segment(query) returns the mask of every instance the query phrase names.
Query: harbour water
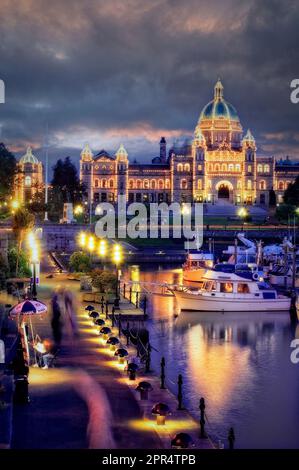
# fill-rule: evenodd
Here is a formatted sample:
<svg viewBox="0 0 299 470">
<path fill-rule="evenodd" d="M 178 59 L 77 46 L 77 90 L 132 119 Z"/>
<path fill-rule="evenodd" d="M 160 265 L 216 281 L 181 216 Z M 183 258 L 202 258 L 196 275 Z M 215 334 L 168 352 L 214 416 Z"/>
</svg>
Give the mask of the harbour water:
<svg viewBox="0 0 299 470">
<path fill-rule="evenodd" d="M 198 406 L 200 396 L 206 399 L 207 429 L 216 441 L 220 440 L 226 443 L 228 428 L 233 426 L 236 434 L 236 448 L 299 448 L 299 364 L 293 364 L 290 359 L 291 350 L 290 343 L 295 337 L 299 338 L 299 326 L 291 322 L 288 314 L 236 313 L 227 314 L 217 313 L 192 313 L 185 312 L 177 316 L 178 310 L 174 297 L 165 295 L 148 295 L 148 312 L 151 319 L 146 323 L 150 331 L 151 343 L 154 348 L 152 355 L 152 367 L 159 373 L 159 366 L 162 355 L 166 360 L 167 385 L 176 394 L 178 374 L 182 374 L 184 381 L 184 404 L 195 416 L 199 417 Z M 131 266 L 125 274 L 125 278 L 135 281 L 182 284 L 182 273 L 180 269 L 169 269 L 161 268 L 153 270 L 137 266 Z"/>
</svg>

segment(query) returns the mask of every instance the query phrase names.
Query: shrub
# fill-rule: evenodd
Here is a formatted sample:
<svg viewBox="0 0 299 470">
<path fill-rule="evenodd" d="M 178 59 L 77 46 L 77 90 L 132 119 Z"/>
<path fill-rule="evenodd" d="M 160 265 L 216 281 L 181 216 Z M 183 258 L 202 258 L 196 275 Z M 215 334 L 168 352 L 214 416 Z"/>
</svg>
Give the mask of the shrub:
<svg viewBox="0 0 299 470">
<path fill-rule="evenodd" d="M 77 251 L 79 252 L 74 252 L 71 256 L 69 262 L 69 266 L 72 271 L 79 272 L 83 272 L 85 273 L 90 271 L 91 269 L 91 262 L 90 257 L 88 254 L 81 252 Z"/>
<path fill-rule="evenodd" d="M 99 269 L 94 269 L 91 274 L 92 280 L 92 285 L 101 292 L 106 293 L 106 294 L 115 292 L 117 284 L 117 278 L 116 274 L 110 271 L 103 271 Z"/>
</svg>

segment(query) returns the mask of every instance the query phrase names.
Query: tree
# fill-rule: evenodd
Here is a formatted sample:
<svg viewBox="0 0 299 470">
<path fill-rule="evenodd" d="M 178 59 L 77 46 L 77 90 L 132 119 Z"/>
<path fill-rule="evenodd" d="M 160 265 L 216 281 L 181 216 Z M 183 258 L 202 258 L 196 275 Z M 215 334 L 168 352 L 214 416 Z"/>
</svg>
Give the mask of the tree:
<svg viewBox="0 0 299 470">
<path fill-rule="evenodd" d="M 34 215 L 25 208 L 22 207 L 16 211 L 13 217 L 12 227 L 16 237 L 17 243 L 17 250 L 16 269 L 15 273 L 17 277 L 19 273 L 19 264 L 22 246 L 25 237 L 28 231 L 34 227 L 35 219 Z"/>
<path fill-rule="evenodd" d="M 71 161 L 70 157 L 67 157 L 63 160 L 59 159 L 53 168 L 53 172 L 52 187 L 55 193 L 57 190 L 62 196 L 63 202 L 71 202 L 73 203 L 81 201 L 84 194 L 85 194 L 85 190 L 84 186 L 80 182 L 77 170 L 75 166 Z"/>
<path fill-rule="evenodd" d="M 298 175 L 293 183 L 290 184 L 284 193 L 284 203 L 290 205 L 292 205 L 298 207 L 299 205 L 299 175 Z"/>
<path fill-rule="evenodd" d="M 16 247 L 12 248 L 8 251 L 8 267 L 9 271 L 7 274 L 12 277 L 16 275 L 16 271 L 18 276 L 25 277 L 31 277 L 32 274 L 31 271 L 28 258 L 23 250 L 17 251 L 19 250 Z"/>
<path fill-rule="evenodd" d="M 13 154 L 7 149 L 3 143 L 0 143 L 0 200 L 4 200 L 8 195 L 11 195 L 13 189 L 15 176 L 17 171 L 16 160 Z"/>
<path fill-rule="evenodd" d="M 78 251 L 72 254 L 69 261 L 69 266 L 73 271 L 78 272 L 83 272 L 85 273 L 90 271 L 91 269 L 91 262 L 90 257 L 88 254 Z"/>
</svg>

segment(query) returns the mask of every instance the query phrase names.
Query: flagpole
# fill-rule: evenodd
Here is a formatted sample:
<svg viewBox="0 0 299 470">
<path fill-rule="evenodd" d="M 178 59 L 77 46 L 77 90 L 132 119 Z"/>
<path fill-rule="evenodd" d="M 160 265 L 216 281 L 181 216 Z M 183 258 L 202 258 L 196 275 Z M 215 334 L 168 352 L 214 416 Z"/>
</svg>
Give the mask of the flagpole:
<svg viewBox="0 0 299 470">
<path fill-rule="evenodd" d="M 44 221 L 48 221 L 48 213 L 47 209 L 48 199 L 48 122 L 46 125 L 46 133 L 45 152 L 45 203 L 46 207 Z"/>
</svg>

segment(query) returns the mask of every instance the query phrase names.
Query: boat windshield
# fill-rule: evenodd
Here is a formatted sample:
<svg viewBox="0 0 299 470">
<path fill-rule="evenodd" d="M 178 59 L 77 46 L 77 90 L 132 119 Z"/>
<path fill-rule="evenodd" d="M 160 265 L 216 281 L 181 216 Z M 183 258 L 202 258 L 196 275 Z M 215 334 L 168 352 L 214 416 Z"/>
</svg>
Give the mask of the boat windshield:
<svg viewBox="0 0 299 470">
<path fill-rule="evenodd" d="M 216 282 L 214 281 L 206 281 L 203 285 L 203 290 L 210 292 L 212 291 L 216 291 Z"/>
</svg>

